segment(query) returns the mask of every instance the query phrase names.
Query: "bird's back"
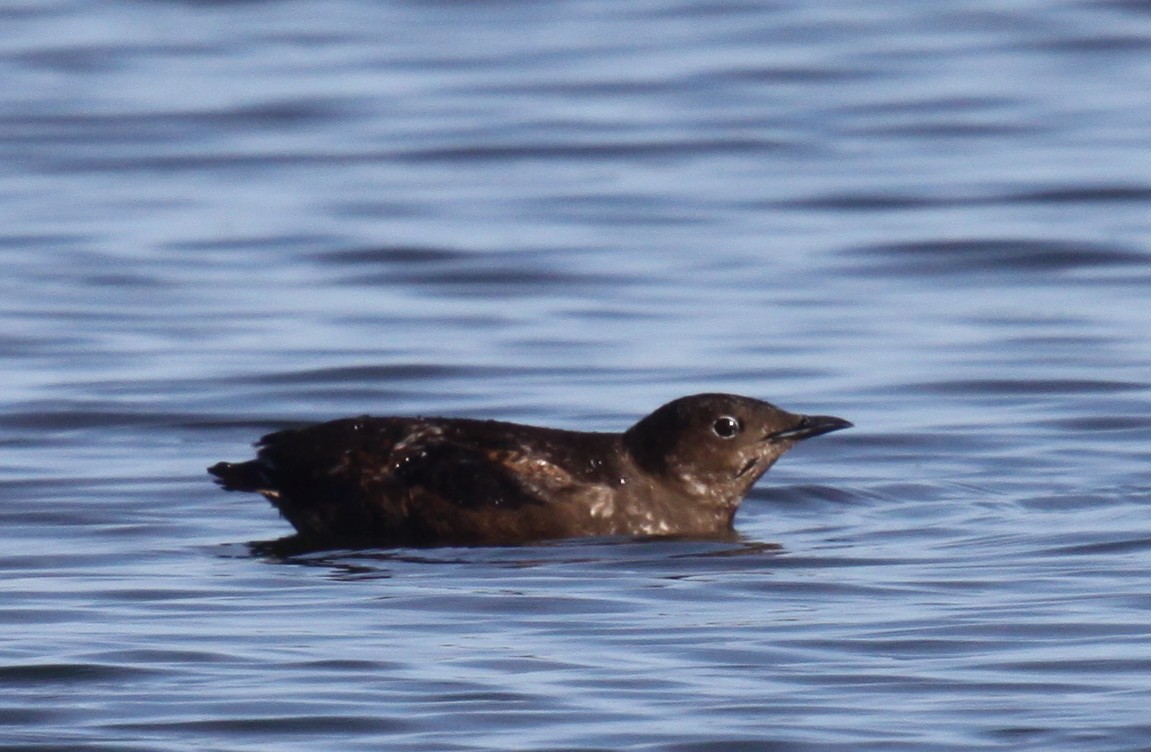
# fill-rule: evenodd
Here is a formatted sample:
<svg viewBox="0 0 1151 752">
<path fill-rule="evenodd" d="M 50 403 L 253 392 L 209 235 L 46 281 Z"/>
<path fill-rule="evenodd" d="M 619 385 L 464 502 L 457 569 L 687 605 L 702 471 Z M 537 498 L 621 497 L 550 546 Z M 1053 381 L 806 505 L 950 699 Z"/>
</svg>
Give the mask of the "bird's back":
<svg viewBox="0 0 1151 752">
<path fill-rule="evenodd" d="M 587 529 L 588 511 L 620 476 L 613 451 L 616 435 L 573 432 L 500 422 L 459 419 L 376 418 L 362 416 L 269 434 L 259 441 L 257 459 L 243 463 L 219 463 L 210 469 L 225 489 L 260 492 L 274 504 L 303 537 L 316 540 L 418 543 L 520 541 L 600 532 Z"/>
</svg>

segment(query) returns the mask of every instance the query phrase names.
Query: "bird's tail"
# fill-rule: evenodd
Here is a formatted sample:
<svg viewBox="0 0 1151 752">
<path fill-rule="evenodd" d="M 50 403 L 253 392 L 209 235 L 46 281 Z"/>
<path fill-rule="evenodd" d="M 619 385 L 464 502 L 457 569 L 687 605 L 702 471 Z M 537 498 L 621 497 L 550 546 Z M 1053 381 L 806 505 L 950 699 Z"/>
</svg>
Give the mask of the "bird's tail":
<svg viewBox="0 0 1151 752">
<path fill-rule="evenodd" d="M 239 463 L 220 462 L 208 468 L 208 472 L 216 478 L 216 482 L 226 490 L 233 491 L 256 492 L 266 490 L 269 486 L 269 481 L 264 471 L 263 464 L 256 460 Z"/>
</svg>

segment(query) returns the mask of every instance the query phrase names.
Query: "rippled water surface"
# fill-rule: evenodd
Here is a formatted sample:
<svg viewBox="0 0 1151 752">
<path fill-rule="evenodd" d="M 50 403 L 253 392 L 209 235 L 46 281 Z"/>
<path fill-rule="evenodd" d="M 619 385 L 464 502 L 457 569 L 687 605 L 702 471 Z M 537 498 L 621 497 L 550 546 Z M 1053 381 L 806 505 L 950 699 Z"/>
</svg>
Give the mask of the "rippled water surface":
<svg viewBox="0 0 1151 752">
<path fill-rule="evenodd" d="M 1145 2 L 547 2 L 29 2 L 0 3 L 0 447 L 0 750 L 189 750 L 1148 750 L 1151 737 L 1151 7 Z M 759 484 L 737 517 L 738 538 L 726 541 L 565 541 L 519 548 L 341 551 L 282 557 L 251 546 L 291 530 L 262 499 L 218 492 L 203 470 L 218 459 L 242 459 L 265 430 L 360 413 L 480 416 L 590 430 L 621 430 L 665 400 L 697 391 L 731 391 L 853 420 L 857 427 L 797 447 Z"/>
</svg>

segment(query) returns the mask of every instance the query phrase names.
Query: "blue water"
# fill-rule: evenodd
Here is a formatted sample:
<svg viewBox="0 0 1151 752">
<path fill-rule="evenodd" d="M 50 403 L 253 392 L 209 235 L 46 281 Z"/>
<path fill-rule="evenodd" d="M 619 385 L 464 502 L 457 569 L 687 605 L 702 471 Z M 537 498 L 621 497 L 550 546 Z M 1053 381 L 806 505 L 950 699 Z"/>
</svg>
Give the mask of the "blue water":
<svg viewBox="0 0 1151 752">
<path fill-rule="evenodd" d="M 699 2 L 667 0 L 556 2 L 98 2 L 29 0 L 0 7 L 0 750 L 638 750 L 642 751 L 1151 750 L 1151 7 L 1145 2 Z M 620 430 L 671 397 L 721 389 L 852 420 L 857 427 L 798 446 L 759 484 L 737 517 L 737 541 L 567 541 L 517 548 L 348 551 L 277 558 L 250 546 L 291 532 L 262 499 L 216 490 L 203 468 L 220 459 L 242 459 L 265 430 L 365 412 L 489 417 L 588 430 Z"/>
</svg>

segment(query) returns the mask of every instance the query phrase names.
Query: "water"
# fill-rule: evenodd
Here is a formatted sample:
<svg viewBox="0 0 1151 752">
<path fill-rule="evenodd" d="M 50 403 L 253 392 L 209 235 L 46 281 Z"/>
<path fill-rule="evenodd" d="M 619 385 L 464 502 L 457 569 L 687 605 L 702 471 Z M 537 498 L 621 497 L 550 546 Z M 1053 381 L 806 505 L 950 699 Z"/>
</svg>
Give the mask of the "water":
<svg viewBox="0 0 1151 752">
<path fill-rule="evenodd" d="M 0 750 L 209 750 L 1149 750 L 1151 699 L 1151 448 L 1151 130 L 1151 14 L 1144 2 L 553 2 L 60 2 L 0 5 L 0 368 Z M 570 541 L 520 548 L 347 551 L 282 558 L 251 549 L 290 531 L 263 500 L 218 492 L 203 471 L 212 461 L 243 458 L 261 431 L 363 412 L 484 416 L 581 429 L 619 430 L 667 399 L 702 390 L 734 391 L 852 420 L 858 427 L 798 447 L 761 482 L 737 517 L 737 541 Z"/>
</svg>

